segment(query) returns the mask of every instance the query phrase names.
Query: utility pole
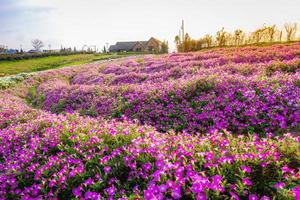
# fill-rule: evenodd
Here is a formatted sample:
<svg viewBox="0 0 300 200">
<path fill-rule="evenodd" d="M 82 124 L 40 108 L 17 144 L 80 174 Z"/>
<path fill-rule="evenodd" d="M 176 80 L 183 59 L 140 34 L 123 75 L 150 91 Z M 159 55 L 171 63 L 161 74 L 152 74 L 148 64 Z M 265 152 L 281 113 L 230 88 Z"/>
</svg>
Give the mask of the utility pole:
<svg viewBox="0 0 300 200">
<path fill-rule="evenodd" d="M 182 41 L 186 40 L 183 38 L 185 37 L 184 30 L 184 20 L 182 20 L 182 24 L 181 28 L 182 32 Z"/>
<path fill-rule="evenodd" d="M 184 20 L 182 20 L 181 33 L 182 31 L 182 43 L 183 53 L 185 50 L 185 39 L 184 26 Z"/>
</svg>

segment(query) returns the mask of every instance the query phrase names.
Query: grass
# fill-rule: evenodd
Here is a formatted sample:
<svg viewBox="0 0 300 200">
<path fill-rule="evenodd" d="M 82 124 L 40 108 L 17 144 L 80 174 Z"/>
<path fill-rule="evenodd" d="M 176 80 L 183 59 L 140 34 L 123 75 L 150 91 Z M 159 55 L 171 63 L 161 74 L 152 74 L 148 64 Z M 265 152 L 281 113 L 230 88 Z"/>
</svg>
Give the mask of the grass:
<svg viewBox="0 0 300 200">
<path fill-rule="evenodd" d="M 77 65 L 105 59 L 123 57 L 127 55 L 107 54 L 75 54 L 77 55 L 57 56 L 52 56 L 41 58 L 36 58 L 23 60 L 13 61 L 0 61 L 0 77 L 3 76 L 11 75 L 20 73 L 25 72 L 33 72 L 46 70 L 51 69 L 58 68 L 66 66 Z"/>
</svg>

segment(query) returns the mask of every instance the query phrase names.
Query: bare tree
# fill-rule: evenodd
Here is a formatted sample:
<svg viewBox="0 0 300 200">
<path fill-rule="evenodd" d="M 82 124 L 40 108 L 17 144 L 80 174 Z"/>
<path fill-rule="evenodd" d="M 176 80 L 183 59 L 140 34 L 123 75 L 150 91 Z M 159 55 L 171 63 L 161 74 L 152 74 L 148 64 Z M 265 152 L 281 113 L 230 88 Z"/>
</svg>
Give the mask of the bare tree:
<svg viewBox="0 0 300 200">
<path fill-rule="evenodd" d="M 38 39 L 35 39 L 31 41 L 33 48 L 37 51 L 39 51 L 44 45 L 42 41 Z"/>
<path fill-rule="evenodd" d="M 297 23 L 293 23 L 293 24 L 286 23 L 285 25 L 284 23 L 284 27 L 286 32 L 287 41 L 289 41 L 293 40 L 297 31 Z"/>
</svg>

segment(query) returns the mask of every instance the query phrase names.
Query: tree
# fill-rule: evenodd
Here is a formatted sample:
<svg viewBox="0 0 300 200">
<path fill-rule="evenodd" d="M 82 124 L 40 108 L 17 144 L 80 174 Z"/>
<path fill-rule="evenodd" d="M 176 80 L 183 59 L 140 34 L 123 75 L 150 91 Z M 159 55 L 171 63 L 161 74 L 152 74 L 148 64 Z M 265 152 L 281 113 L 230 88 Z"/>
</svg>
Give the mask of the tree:
<svg viewBox="0 0 300 200">
<path fill-rule="evenodd" d="M 258 29 L 252 33 L 252 38 L 253 36 L 254 43 L 260 43 L 264 35 L 264 30 L 266 29 L 262 28 L 260 29 Z"/>
<path fill-rule="evenodd" d="M 267 33 L 268 33 L 269 41 L 269 42 L 273 42 L 274 40 L 274 38 L 276 30 L 276 25 L 274 25 L 272 26 L 266 27 Z"/>
<path fill-rule="evenodd" d="M 175 38 L 176 47 L 178 52 L 182 52 L 182 44 L 180 38 L 180 37 L 178 34 Z"/>
<path fill-rule="evenodd" d="M 213 37 L 211 35 L 207 34 L 202 38 L 202 42 L 207 48 L 208 46 L 208 48 L 212 46 L 213 41 Z"/>
<path fill-rule="evenodd" d="M 103 49 L 103 53 L 107 53 L 106 47 L 104 45 Z"/>
<path fill-rule="evenodd" d="M 167 41 L 163 41 L 161 45 L 160 53 L 168 53 L 169 50 L 168 43 Z"/>
<path fill-rule="evenodd" d="M 289 41 L 293 40 L 297 31 L 297 23 L 293 23 L 293 24 L 286 23 L 285 25 L 284 23 L 284 27 L 286 32 L 287 41 Z"/>
<path fill-rule="evenodd" d="M 241 29 L 236 29 L 234 33 L 233 39 L 234 43 L 234 45 L 238 45 L 237 46 L 241 45 L 244 39 L 245 35 Z"/>
<path fill-rule="evenodd" d="M 224 29 L 224 27 L 219 31 L 217 32 L 216 41 L 217 41 L 217 45 L 221 47 L 226 45 L 226 33 Z"/>
<path fill-rule="evenodd" d="M 283 32 L 282 29 L 279 33 L 278 38 L 281 43 L 282 40 L 282 36 Z"/>
<path fill-rule="evenodd" d="M 186 52 L 190 51 L 192 48 L 191 38 L 190 37 L 188 33 L 186 33 L 184 37 L 183 46 L 183 51 Z"/>
<path fill-rule="evenodd" d="M 40 50 L 44 45 L 42 41 L 38 39 L 35 39 L 31 41 L 33 47 L 36 51 L 40 51 Z"/>
</svg>

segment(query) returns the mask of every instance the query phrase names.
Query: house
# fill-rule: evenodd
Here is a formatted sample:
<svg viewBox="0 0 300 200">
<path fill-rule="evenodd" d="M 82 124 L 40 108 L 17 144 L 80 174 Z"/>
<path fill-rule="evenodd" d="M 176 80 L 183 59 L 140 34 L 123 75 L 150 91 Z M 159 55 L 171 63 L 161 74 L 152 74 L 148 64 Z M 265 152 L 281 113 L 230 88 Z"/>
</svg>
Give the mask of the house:
<svg viewBox="0 0 300 200">
<path fill-rule="evenodd" d="M 153 37 L 152 37 L 147 41 L 134 41 L 122 42 L 118 42 L 114 45 L 112 45 L 109 47 L 109 51 L 112 52 L 157 52 L 155 53 L 160 52 L 162 42 L 157 39 L 156 39 Z"/>
<path fill-rule="evenodd" d="M 42 51 L 34 49 L 32 49 L 27 52 L 28 53 L 41 53 Z"/>
<path fill-rule="evenodd" d="M 17 54 L 18 52 L 18 50 L 14 49 L 3 49 L 5 50 L 0 50 L 0 53 L 3 54 Z"/>
</svg>

